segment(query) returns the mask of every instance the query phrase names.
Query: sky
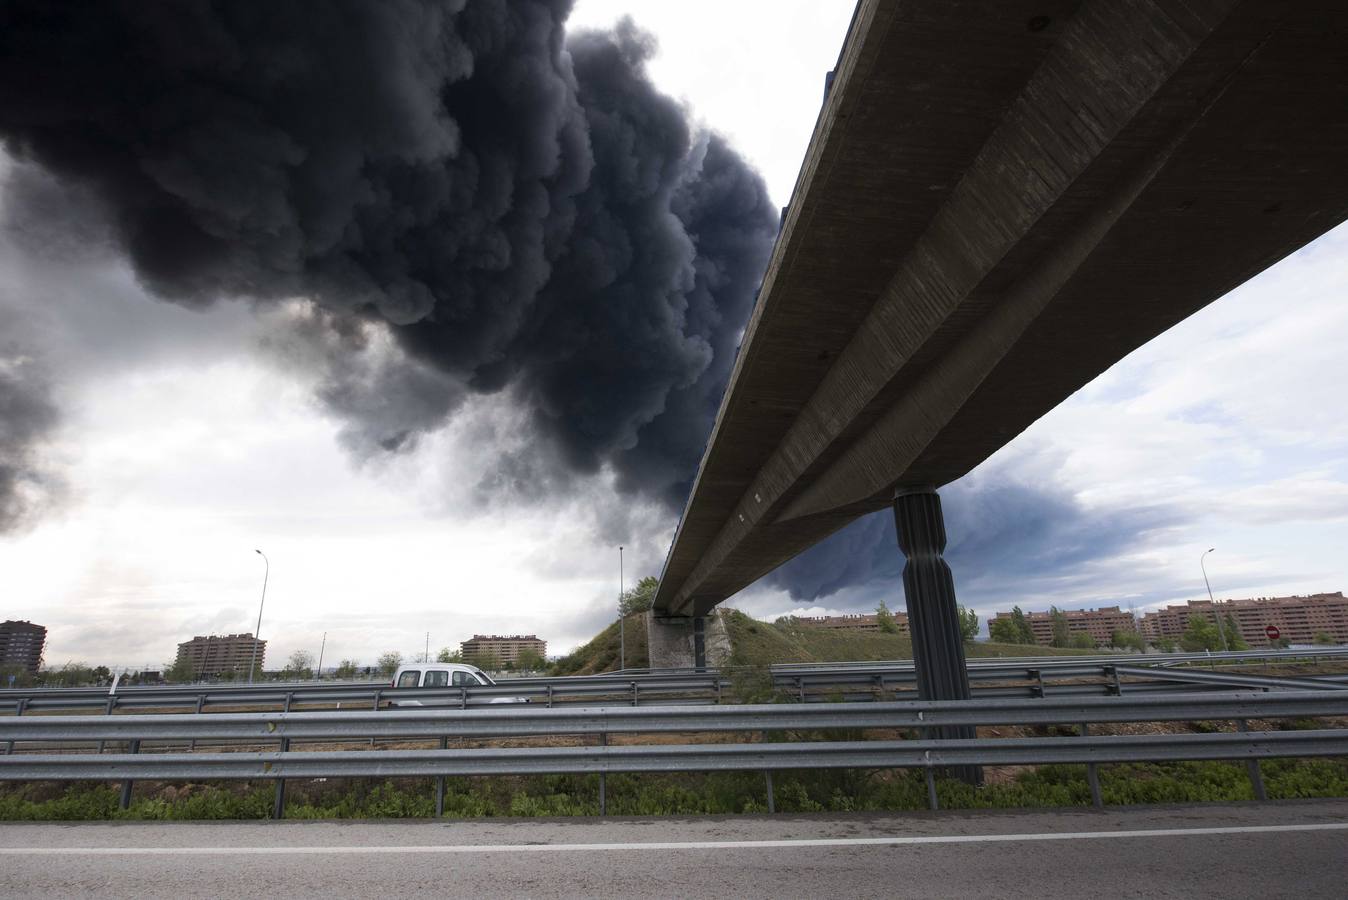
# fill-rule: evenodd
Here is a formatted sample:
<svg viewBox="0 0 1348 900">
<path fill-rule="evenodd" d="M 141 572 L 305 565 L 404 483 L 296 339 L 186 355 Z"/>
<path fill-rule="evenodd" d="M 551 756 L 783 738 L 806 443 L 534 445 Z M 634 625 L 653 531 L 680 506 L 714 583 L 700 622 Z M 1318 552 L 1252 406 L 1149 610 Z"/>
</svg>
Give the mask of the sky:
<svg viewBox="0 0 1348 900">
<path fill-rule="evenodd" d="M 675 524 L 667 503 L 619 489 L 621 473 L 607 465 L 564 479 L 535 469 L 484 496 L 482 478 L 527 455 L 536 438 L 522 410 L 496 393 L 455 394 L 453 417 L 396 454 L 353 450 L 351 420 L 335 413 L 316 347 L 295 337 L 310 311 L 303 303 L 219 302 L 195 308 L 153 297 L 136 269 L 118 252 L 63 252 L 97 243 L 76 220 L 0 230 L 0 374 L 42 385 L 45 405 L 5 408 L 13 426 L 30 421 L 42 436 L 22 462 L 34 473 L 22 486 L 32 508 L 20 526 L 0 534 L 0 617 L 34 620 L 49 627 L 46 662 L 160 668 L 191 635 L 255 630 L 264 574 L 268 575 L 261 628 L 272 666 L 297 650 L 368 663 L 387 649 L 410 655 L 453 645 L 475 633 L 538 633 L 557 654 L 584 642 L 609 620 L 619 590 L 619 544 L 626 583 L 658 572 Z M 966 478 L 944 489 L 956 590 L 986 620 L 996 609 L 1115 605 L 1144 609 L 1205 596 L 1199 557 L 1209 546 L 1208 571 L 1217 596 L 1260 596 L 1340 590 L 1348 583 L 1348 472 L 1341 347 L 1348 345 L 1348 227 L 1338 228 L 1132 354 L 1041 420 Z M 578 0 L 567 28 L 608 27 L 627 14 L 659 44 L 647 67 L 655 86 L 681 103 L 694 123 L 719 133 L 763 175 L 772 203 L 786 204 L 852 11 L 851 0 L 777 2 L 767 18 L 757 2 L 657 4 Z M 756 616 L 903 608 L 891 525 L 882 513 L 862 522 L 729 602 Z M 389 352 L 376 334 L 359 358 L 376 369 Z M 22 166 L 6 156 L 0 176 L 10 177 Z"/>
</svg>

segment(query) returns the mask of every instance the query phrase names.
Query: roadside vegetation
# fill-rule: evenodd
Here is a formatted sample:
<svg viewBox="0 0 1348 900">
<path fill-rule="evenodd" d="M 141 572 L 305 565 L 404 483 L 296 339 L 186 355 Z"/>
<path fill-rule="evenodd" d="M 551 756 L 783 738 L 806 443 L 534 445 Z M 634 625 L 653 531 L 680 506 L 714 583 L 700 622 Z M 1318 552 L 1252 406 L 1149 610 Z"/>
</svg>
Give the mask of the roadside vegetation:
<svg viewBox="0 0 1348 900">
<path fill-rule="evenodd" d="M 59 785 L 44 783 L 7 787 L 0 794 L 0 820 L 191 820 L 264 819 L 270 815 L 273 793 L 271 782 L 176 785 L 138 784 L 129 810 L 119 810 L 117 786 L 102 784 Z M 747 814 L 768 812 L 765 779 L 757 773 L 716 773 L 703 775 L 609 775 L 607 784 L 608 814 L 620 816 Z M 450 819 L 597 816 L 598 776 L 550 776 L 446 779 L 445 816 Z M 926 787 L 921 772 L 841 770 L 775 773 L 775 809 L 780 813 L 926 810 Z M 1100 766 L 1101 789 L 1107 805 L 1254 800 L 1243 763 L 1197 763 Z M 333 779 L 323 782 L 290 782 L 285 817 L 299 819 L 431 818 L 434 814 L 434 780 Z M 1084 766 L 1047 766 L 1015 773 L 978 788 L 953 780 L 938 780 L 938 795 L 942 809 L 1017 808 L 1089 806 L 1091 801 Z M 1348 797 L 1348 760 L 1277 760 L 1261 763 L 1269 799 Z"/>
</svg>

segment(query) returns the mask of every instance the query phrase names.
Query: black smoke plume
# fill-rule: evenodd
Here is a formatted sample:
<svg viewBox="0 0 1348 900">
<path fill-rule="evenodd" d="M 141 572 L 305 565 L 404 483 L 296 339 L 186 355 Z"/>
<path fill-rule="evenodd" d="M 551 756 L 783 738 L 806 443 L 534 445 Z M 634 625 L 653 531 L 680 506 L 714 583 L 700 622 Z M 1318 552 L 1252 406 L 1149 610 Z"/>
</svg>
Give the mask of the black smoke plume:
<svg viewBox="0 0 1348 900">
<path fill-rule="evenodd" d="M 1087 509 L 1069 490 L 1016 481 L 1008 472 L 1000 471 L 991 477 L 972 476 L 941 489 L 948 541 L 945 556 L 952 569 L 958 591 L 972 599 L 993 599 L 1010 604 L 1040 591 L 1048 593 L 1073 586 L 1096 563 L 1114 559 L 1142 543 L 1188 521 L 1192 516 L 1177 507 L 1145 506 L 1104 511 Z M 891 605 L 902 596 L 901 578 L 905 560 L 898 547 L 893 514 L 888 509 L 860 519 L 765 576 L 763 584 L 787 591 L 793 600 L 807 602 L 826 598 L 846 589 L 876 585 Z"/>
<path fill-rule="evenodd" d="M 30 522 L 35 515 L 60 492 L 60 482 L 43 464 L 38 450 L 58 426 L 58 412 L 52 397 L 52 387 L 44 372 L 26 349 L 15 342 L 0 339 L 0 533 L 15 530 Z M 0 316 L 0 328 L 10 330 L 7 317 Z"/>
<path fill-rule="evenodd" d="M 197 0 L 83 3 L 0 1 L 0 132 L 7 150 L 93 192 L 143 285 L 160 297 L 191 306 L 235 296 L 270 302 L 304 298 L 316 308 L 302 325 L 318 342 L 325 403 L 346 420 L 344 443 L 366 454 L 402 450 L 449 419 L 465 391 L 503 392 L 526 408 L 542 445 L 573 472 L 612 467 L 621 487 L 680 503 L 695 468 L 778 222 L 761 180 L 721 138 L 692 129 L 683 108 L 654 89 L 644 71 L 652 43 L 629 23 L 609 32 L 564 33 L 570 0 Z M 342 354 L 386 337 L 401 353 L 407 372 L 385 359 L 375 370 Z"/>
</svg>

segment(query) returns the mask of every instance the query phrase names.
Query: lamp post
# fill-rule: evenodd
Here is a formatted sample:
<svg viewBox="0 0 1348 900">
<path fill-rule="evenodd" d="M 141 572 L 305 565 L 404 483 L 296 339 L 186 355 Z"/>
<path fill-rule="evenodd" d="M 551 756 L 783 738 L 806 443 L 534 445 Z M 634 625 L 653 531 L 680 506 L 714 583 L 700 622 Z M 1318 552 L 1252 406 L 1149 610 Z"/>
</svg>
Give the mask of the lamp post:
<svg viewBox="0 0 1348 900">
<path fill-rule="evenodd" d="M 1216 608 L 1205 567 L 1205 556 L 1209 553 L 1214 552 L 1215 548 L 1210 548 L 1200 555 L 1200 566 L 1202 570 L 1207 590 L 1216 620 L 1223 651 L 1228 651 L 1228 644 L 1225 636 L 1224 627 L 1220 611 Z"/>
<path fill-rule="evenodd" d="M 623 614 L 623 599 L 624 587 L 623 564 L 623 546 L 619 546 L 620 555 L 620 589 L 618 606 L 620 630 L 620 670 L 625 670 L 625 617 Z"/>
<path fill-rule="evenodd" d="M 269 558 L 258 548 L 255 552 L 264 558 L 264 576 L 258 620 L 254 635 L 254 641 L 250 663 L 249 684 L 253 683 L 256 666 L 257 649 L 260 638 L 260 628 L 265 600 L 266 588 L 269 575 Z"/>
</svg>

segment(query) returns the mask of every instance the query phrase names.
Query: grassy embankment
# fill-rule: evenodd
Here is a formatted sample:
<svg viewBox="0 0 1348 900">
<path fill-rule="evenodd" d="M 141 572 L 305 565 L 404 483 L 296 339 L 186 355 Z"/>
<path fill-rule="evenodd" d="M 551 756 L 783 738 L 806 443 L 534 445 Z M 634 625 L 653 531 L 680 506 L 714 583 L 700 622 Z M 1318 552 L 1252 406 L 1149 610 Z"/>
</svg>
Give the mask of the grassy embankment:
<svg viewBox="0 0 1348 900">
<path fill-rule="evenodd" d="M 826 629 L 802 625 L 780 625 L 756 620 L 737 610 L 725 609 L 723 613 L 733 648 L 732 665 L 761 666 L 777 663 L 811 662 L 880 661 L 912 658 L 912 645 L 909 637 L 901 634 Z M 1033 646 L 975 641 L 964 643 L 967 658 L 984 658 L 1059 655 L 1089 655 L 1099 651 L 1065 650 Z"/>
<path fill-rule="evenodd" d="M 731 640 L 732 650 L 731 665 L 761 667 L 775 663 L 828 662 L 910 659 L 912 655 L 911 640 L 905 635 L 855 631 L 842 631 L 803 626 L 779 625 L 754 619 L 738 610 L 723 608 L 721 612 Z M 556 675 L 584 675 L 616 670 L 619 664 L 619 633 L 616 621 L 587 643 L 556 662 L 550 672 Z M 986 642 L 971 642 L 964 645 L 968 658 L 1033 656 L 1038 655 L 1087 655 L 1098 651 L 1066 650 Z M 640 615 L 628 618 L 626 636 L 627 666 L 634 668 L 648 666 L 648 650 L 644 620 Z"/>
</svg>

